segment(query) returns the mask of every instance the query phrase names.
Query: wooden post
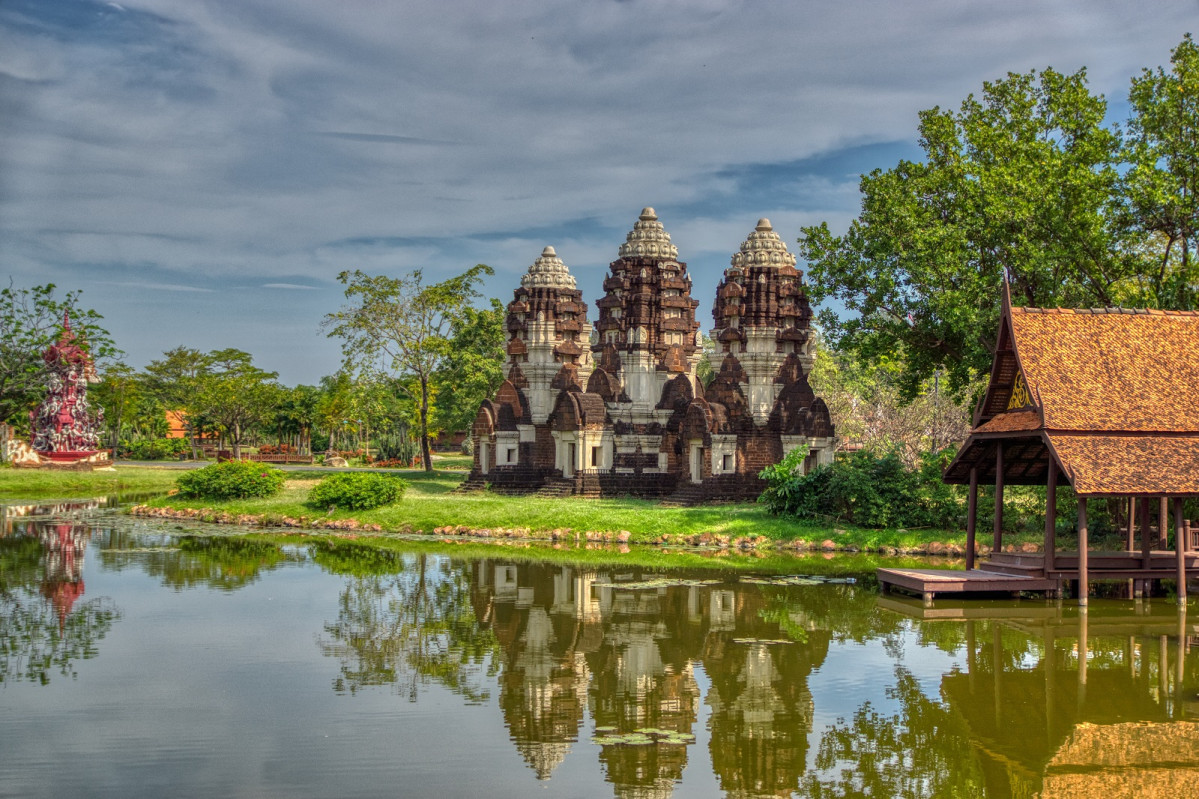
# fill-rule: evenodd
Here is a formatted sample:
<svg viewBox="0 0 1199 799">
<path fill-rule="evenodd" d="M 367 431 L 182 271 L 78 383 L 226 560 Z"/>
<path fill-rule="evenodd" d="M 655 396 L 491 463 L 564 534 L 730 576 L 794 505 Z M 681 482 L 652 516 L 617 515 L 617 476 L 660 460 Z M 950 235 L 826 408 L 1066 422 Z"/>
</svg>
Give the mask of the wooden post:
<svg viewBox="0 0 1199 799">
<path fill-rule="evenodd" d="M 1158 550 L 1166 550 L 1168 547 L 1168 537 L 1169 521 L 1168 498 L 1165 496 L 1161 496 L 1159 502 Z"/>
<path fill-rule="evenodd" d="M 1078 693 L 1077 697 L 1078 707 L 1081 709 L 1085 703 L 1086 697 L 1086 692 L 1089 650 L 1088 612 L 1084 605 L 1079 614 L 1079 629 L 1078 652 L 1079 665 L 1078 678 Z"/>
<path fill-rule="evenodd" d="M 976 531 L 977 521 L 978 470 L 975 465 L 970 471 L 970 478 L 968 500 L 967 535 L 966 546 L 966 571 L 971 570 L 975 568 Z"/>
<path fill-rule="evenodd" d="M 1187 591 L 1186 563 L 1185 558 L 1186 546 L 1182 515 L 1183 511 L 1182 507 L 1183 501 L 1181 497 L 1175 497 L 1173 502 L 1175 537 L 1175 546 L 1177 579 L 1177 604 L 1184 607 L 1186 603 Z"/>
<path fill-rule="evenodd" d="M 997 441 L 996 458 L 995 498 L 992 553 L 999 553 L 1002 549 L 1003 501 L 1004 489 L 1004 474 L 1003 441 Z"/>
<path fill-rule="evenodd" d="M 1151 546 L 1149 517 L 1150 519 L 1149 501 L 1149 497 L 1142 497 L 1140 503 L 1141 550 L 1142 560 L 1142 569 L 1149 570 L 1151 563 Z"/>
<path fill-rule="evenodd" d="M 1086 606 L 1088 602 L 1089 591 L 1088 576 L 1087 512 L 1085 498 L 1078 497 L 1078 544 L 1079 548 L 1078 557 L 1079 576 L 1078 591 L 1078 602 L 1080 606 Z"/>
<path fill-rule="evenodd" d="M 1136 499 L 1132 496 L 1128 496 L 1128 511 L 1126 541 L 1126 550 L 1130 552 L 1134 550 L 1135 544 L 1135 535 Z"/>
<path fill-rule="evenodd" d="M 1054 462 L 1052 454 L 1048 454 L 1049 462 L 1047 485 L 1046 507 L 1044 541 L 1044 576 L 1048 577 L 1050 570 L 1054 569 L 1055 559 L 1056 499 L 1058 476 L 1058 471 Z"/>
<path fill-rule="evenodd" d="M 1186 611 L 1185 604 L 1180 604 L 1177 617 L 1178 624 L 1177 631 L 1177 656 L 1175 677 L 1174 716 L 1179 719 L 1183 718 L 1184 713 L 1183 708 L 1183 686 L 1185 679 L 1186 631 Z"/>
</svg>

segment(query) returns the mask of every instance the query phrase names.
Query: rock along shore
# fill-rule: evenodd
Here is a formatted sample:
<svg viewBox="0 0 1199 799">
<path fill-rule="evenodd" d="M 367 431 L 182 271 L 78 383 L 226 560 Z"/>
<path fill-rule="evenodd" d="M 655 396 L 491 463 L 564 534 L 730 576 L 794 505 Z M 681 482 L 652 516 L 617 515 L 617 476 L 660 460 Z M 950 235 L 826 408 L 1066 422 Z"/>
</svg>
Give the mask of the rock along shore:
<svg viewBox="0 0 1199 799">
<path fill-rule="evenodd" d="M 961 544 L 935 541 L 911 547 L 863 547 L 829 538 L 819 541 L 800 539 L 780 541 L 761 536 L 734 537 L 709 533 L 664 535 L 635 541 L 629 531 L 584 531 L 567 528 L 536 530 L 525 527 L 480 528 L 449 525 L 426 531 L 404 525 L 399 529 L 386 531 L 403 534 L 417 534 L 449 538 L 470 538 L 488 540 L 514 540 L 611 544 L 638 544 L 675 547 L 680 546 L 749 551 L 767 549 L 802 552 L 863 552 L 887 555 L 927 555 L 964 558 L 965 550 Z M 129 511 L 133 516 L 182 520 L 256 528 L 283 528 L 353 536 L 385 532 L 380 525 L 363 523 L 355 519 L 337 519 L 281 516 L 274 514 L 237 514 L 206 508 L 170 508 L 135 505 Z M 1039 552 L 1038 545 L 1027 544 L 1005 546 L 1005 551 Z M 979 544 L 975 551 L 982 556 L 989 554 L 991 547 Z"/>
</svg>

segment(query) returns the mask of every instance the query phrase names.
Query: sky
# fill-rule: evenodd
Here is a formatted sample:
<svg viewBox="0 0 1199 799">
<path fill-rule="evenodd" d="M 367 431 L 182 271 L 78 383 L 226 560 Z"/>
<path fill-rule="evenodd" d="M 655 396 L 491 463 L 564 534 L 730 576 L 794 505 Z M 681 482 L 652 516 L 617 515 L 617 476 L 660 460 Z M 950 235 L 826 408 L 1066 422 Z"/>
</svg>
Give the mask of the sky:
<svg viewBox="0 0 1199 799">
<path fill-rule="evenodd" d="M 441 2 L 390 0 L 0 0 L 0 274 L 19 288 L 53 282 L 62 290 L 79 290 L 136 369 L 176 346 L 244 349 L 285 384 L 314 383 L 341 367 L 340 345 L 320 330 L 321 319 L 345 303 L 339 272 L 356 269 L 395 276 L 420 268 L 432 283 L 484 262 L 496 270 L 482 290 L 505 302 L 545 245 L 552 245 L 576 277 L 594 316 L 604 274 L 643 206 L 654 206 L 693 278 L 701 329 L 710 329 L 712 297 L 723 270 L 760 217 L 768 217 L 793 251 L 802 226 L 825 222 L 841 233 L 860 209 L 859 175 L 918 156 L 918 111 L 936 106 L 956 109 L 967 95 L 1012 71 L 1086 69 L 1092 90 L 1107 96 L 1111 121 L 1126 119 L 1128 81 L 1146 67 L 1168 66 L 1170 51 L 1199 20 L 1199 1 L 1107 2 L 1103 0 L 976 2 L 743 2 L 634 0 Z"/>
</svg>

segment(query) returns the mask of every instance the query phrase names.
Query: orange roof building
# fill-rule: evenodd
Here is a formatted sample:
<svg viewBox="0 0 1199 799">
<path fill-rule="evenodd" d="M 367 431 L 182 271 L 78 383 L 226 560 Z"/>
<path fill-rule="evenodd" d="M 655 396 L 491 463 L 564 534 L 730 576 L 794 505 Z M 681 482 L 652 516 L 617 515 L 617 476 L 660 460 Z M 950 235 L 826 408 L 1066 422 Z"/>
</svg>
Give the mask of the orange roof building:
<svg viewBox="0 0 1199 799">
<path fill-rule="evenodd" d="M 1165 549 L 1169 518 L 1168 503 L 1173 500 L 1175 536 L 1180 598 L 1185 598 L 1184 564 L 1186 543 L 1181 516 L 1181 498 L 1199 496 L 1199 407 L 1192 390 L 1199 382 L 1199 313 L 1118 308 L 1056 309 L 1013 307 L 1005 284 L 1000 328 L 989 384 L 975 414 L 973 430 L 943 476 L 947 483 L 971 485 L 968 525 L 967 566 L 972 569 L 978 482 L 996 486 L 992 570 L 1002 565 L 1002 500 L 1004 484 L 1048 486 L 1044 576 L 1062 575 L 1062 564 L 1076 562 L 1081 586 L 1087 585 L 1086 497 L 1126 497 L 1129 503 L 1128 556 L 1137 555 L 1138 562 L 1108 576 L 1147 577 L 1156 560 L 1153 549 Z M 1055 559 L 1053 532 L 1056 487 L 1061 479 L 1069 483 L 1079 498 L 1080 552 Z M 1140 501 L 1141 553 L 1132 553 L 1136 514 L 1131 511 Z M 1157 534 L 1150 534 L 1151 504 L 1156 506 Z"/>
</svg>

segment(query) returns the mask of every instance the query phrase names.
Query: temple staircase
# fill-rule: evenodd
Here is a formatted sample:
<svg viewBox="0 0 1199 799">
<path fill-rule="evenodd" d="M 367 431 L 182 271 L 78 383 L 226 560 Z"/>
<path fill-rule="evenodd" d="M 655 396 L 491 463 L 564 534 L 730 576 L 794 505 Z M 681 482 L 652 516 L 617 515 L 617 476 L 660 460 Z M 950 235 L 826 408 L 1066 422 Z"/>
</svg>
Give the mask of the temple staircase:
<svg viewBox="0 0 1199 799">
<path fill-rule="evenodd" d="M 549 478 L 543 484 L 537 491 L 533 492 L 532 496 L 542 498 L 562 498 L 570 496 L 574 493 L 575 489 L 574 481 L 569 479 Z"/>
</svg>

